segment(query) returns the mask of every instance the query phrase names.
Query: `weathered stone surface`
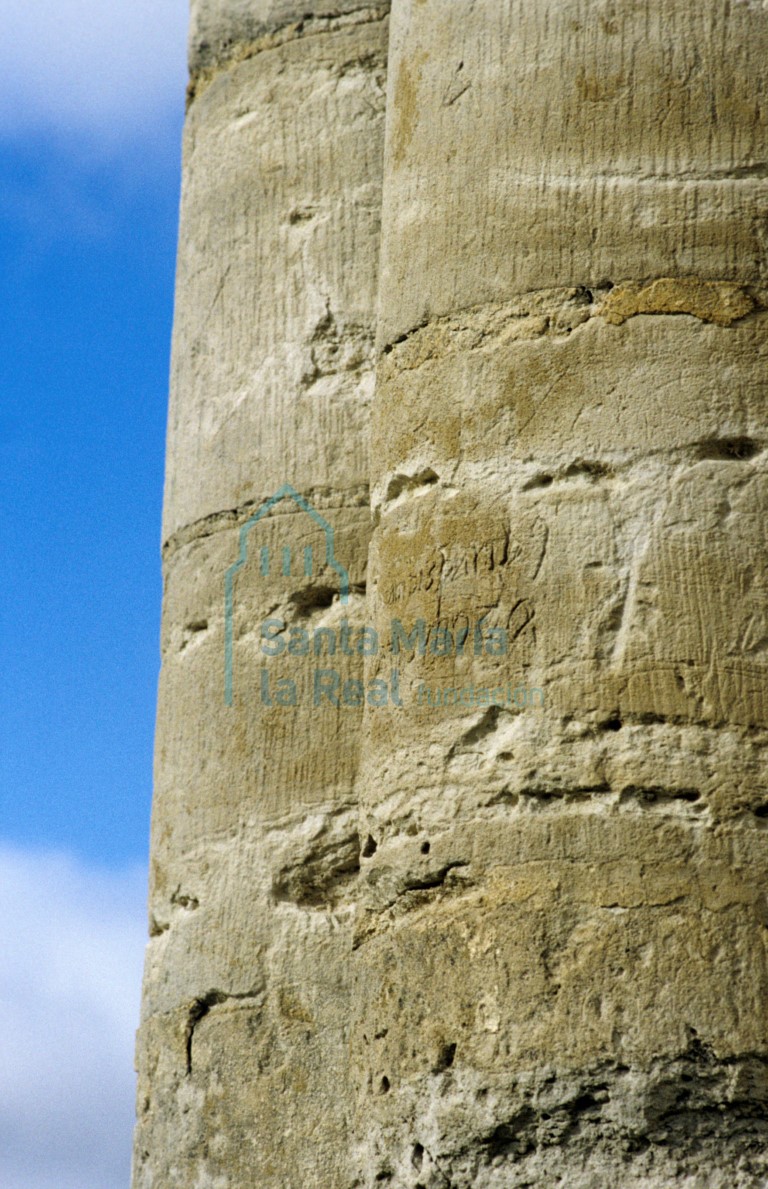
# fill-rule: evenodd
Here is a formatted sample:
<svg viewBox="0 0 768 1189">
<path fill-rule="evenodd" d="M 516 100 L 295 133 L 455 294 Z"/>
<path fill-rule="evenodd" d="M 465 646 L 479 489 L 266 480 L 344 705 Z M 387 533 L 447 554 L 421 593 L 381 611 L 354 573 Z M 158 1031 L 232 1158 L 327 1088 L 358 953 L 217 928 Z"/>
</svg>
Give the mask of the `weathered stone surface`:
<svg viewBox="0 0 768 1189">
<path fill-rule="evenodd" d="M 618 325 L 637 314 L 690 314 L 702 320 L 728 326 L 753 311 L 755 302 L 744 288 L 734 283 L 706 281 L 693 277 L 659 278 L 647 283 L 630 282 L 616 285 L 609 291 L 601 312 L 608 323 Z"/>
<path fill-rule="evenodd" d="M 768 317 L 762 309 L 723 330 L 687 315 L 631 317 L 621 328 L 606 324 L 602 295 L 579 289 L 528 294 L 503 306 L 479 307 L 434 321 L 392 347 L 379 364 L 379 399 L 373 412 L 375 507 L 418 481 L 423 488 L 438 478 L 454 485 L 460 469 L 525 492 L 547 484 L 606 479 L 644 457 L 668 457 L 670 463 L 706 459 L 734 460 L 755 458 L 763 449 L 765 426 L 764 375 L 768 360 L 765 329 Z"/>
<path fill-rule="evenodd" d="M 298 474 L 302 491 L 337 491 L 367 483 L 367 418 L 373 383 L 372 350 L 379 235 L 386 22 L 381 20 L 320 36 L 290 40 L 218 74 L 191 106 L 186 128 L 164 523 L 165 539 L 190 523 L 261 500 Z"/>
<path fill-rule="evenodd" d="M 378 339 L 382 345 L 438 316 L 483 303 L 508 301 L 513 294 L 555 286 L 599 286 L 601 281 L 687 276 L 714 281 L 765 283 L 768 227 L 765 64 L 768 59 L 767 13 L 760 3 L 692 4 L 687 0 L 639 3 L 634 0 L 563 0 L 555 5 L 539 0 L 477 0 L 469 15 L 464 5 L 446 0 L 403 0 L 393 6 L 387 130 L 388 150 Z"/>
<path fill-rule="evenodd" d="M 387 0 L 320 0 L 305 3 L 300 0 L 191 0 L 191 14 L 189 44 L 189 60 L 193 80 L 201 73 L 212 71 L 218 66 L 256 52 L 261 48 L 300 36 L 326 32 L 344 25 L 379 19 L 390 10 Z"/>
<path fill-rule="evenodd" d="M 260 951 L 250 949 L 251 981 L 244 989 L 217 984 L 171 1011 L 147 1016 L 139 1035 L 138 1124 L 133 1178 L 138 1185 L 216 1186 L 344 1184 L 340 1169 L 346 1161 L 347 1128 L 337 1089 L 348 1079 L 345 1038 L 348 1027 L 348 998 L 344 978 L 349 941 L 344 919 L 321 914 L 300 914 L 287 908 L 274 916 L 268 944 Z M 264 916 L 264 905 L 247 906 Z M 229 919 L 229 930 L 240 927 Z M 243 936 L 244 948 L 253 939 Z"/>
<path fill-rule="evenodd" d="M 752 4 L 726 15 L 714 5 L 477 3 L 468 17 L 455 3 L 407 0 L 393 8 L 378 340 L 381 351 L 373 416 L 372 499 L 377 525 L 368 559 L 371 619 L 393 646 L 368 662 L 369 676 L 397 665 L 403 708 L 366 709 L 360 787 L 364 853 L 355 934 L 356 1166 L 360 1185 L 435 1186 L 757 1186 L 768 1176 L 765 1088 L 768 1068 L 765 809 L 768 780 L 768 571 L 766 564 L 765 250 L 760 245 L 768 193 L 762 143 L 768 14 Z"/>
<path fill-rule="evenodd" d="M 278 902 L 330 911 L 358 865 L 357 823 L 353 812 L 361 707 L 313 703 L 315 672 L 331 667 L 345 680 L 362 677 L 362 657 L 328 653 L 330 636 L 321 637 L 319 655 L 268 655 L 295 625 L 310 634 L 329 627 L 339 639 L 342 619 L 352 624 L 362 619 L 362 596 L 354 591 L 364 573 L 367 508 L 331 509 L 337 529 L 337 547 L 352 564 L 350 601 L 342 607 L 332 585 L 338 576 L 321 570 L 309 584 L 304 577 L 262 576 L 258 565 L 261 542 L 276 556 L 285 540 L 300 554 L 315 535 L 299 511 L 268 517 L 249 534 L 249 561 L 235 579 L 232 705 L 225 702 L 225 607 L 223 575 L 238 555 L 238 527 L 225 528 L 181 547 L 167 563 L 160 706 L 175 709 L 158 717 L 150 911 L 154 940 L 150 946 L 144 1011 L 163 1013 L 184 999 L 204 996 L 213 987 L 243 992 L 253 984 L 253 959 L 271 945 L 272 915 L 265 907 Z M 296 705 L 278 705 L 276 692 L 282 679 L 295 682 Z M 261 634 L 267 621 L 276 625 L 268 640 Z"/>
<path fill-rule="evenodd" d="M 187 127 L 165 518 L 165 596 L 148 950 L 141 1035 L 135 1188 L 444 1189 L 755 1189 L 768 1183 L 768 427 L 765 386 L 768 357 L 768 8 L 759 0 L 723 5 L 682 0 L 394 0 L 384 125 L 386 5 L 196 0 L 191 27 L 192 101 Z M 348 596 L 322 526 L 288 496 L 242 536 L 250 517 L 287 481 L 324 517 L 348 574 Z M 334 672 L 338 697 L 315 697 L 318 670 Z M 377 632 L 376 649 L 348 643 L 363 626 Z"/>
<path fill-rule="evenodd" d="M 138 1057 L 140 1077 L 134 1171 L 135 1188 L 343 1185 L 347 1167 L 348 1101 L 338 1088 L 348 1082 L 349 966 L 353 924 L 348 892 L 360 868 L 355 782 L 359 756 L 363 657 L 343 643 L 363 617 L 369 522 L 367 421 L 372 390 L 387 27 L 383 8 L 362 18 L 323 20 L 306 29 L 292 27 L 293 8 L 282 5 L 195 6 L 193 28 L 212 38 L 205 77 L 198 73 L 186 133 L 165 509 L 165 590 L 152 832 L 150 923 Z M 318 671 L 337 686 L 340 697 L 314 699 Z M 263 27 L 277 35 L 239 48 L 232 42 Z M 264 509 L 286 483 L 295 489 Z"/>
</svg>

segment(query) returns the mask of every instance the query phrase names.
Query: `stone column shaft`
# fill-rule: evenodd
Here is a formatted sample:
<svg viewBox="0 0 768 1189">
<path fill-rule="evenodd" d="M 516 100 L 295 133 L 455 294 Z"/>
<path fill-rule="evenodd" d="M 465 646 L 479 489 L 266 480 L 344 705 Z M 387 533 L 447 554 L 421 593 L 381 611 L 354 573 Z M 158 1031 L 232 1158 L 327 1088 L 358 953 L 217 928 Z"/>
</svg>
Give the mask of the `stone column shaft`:
<svg viewBox="0 0 768 1189">
<path fill-rule="evenodd" d="M 396 0 L 392 11 L 371 500 L 377 525 L 368 559 L 370 612 L 385 642 L 368 675 L 398 666 L 405 709 L 375 709 L 366 714 L 362 768 L 364 905 L 356 924 L 355 1067 L 359 1183 L 509 1189 L 514 1186 L 756 1186 L 767 1175 L 766 876 L 768 592 L 766 370 L 768 14 L 764 6 L 680 0 L 476 0 Z"/>
<path fill-rule="evenodd" d="M 192 8 L 190 105 L 186 124 L 164 523 L 165 592 L 152 835 L 151 924 L 138 1052 L 140 1078 L 134 1173 L 135 1188 L 345 1185 L 347 1105 L 348 956 L 351 943 L 350 892 L 359 863 L 355 791 L 360 711 L 312 706 L 313 657 L 277 655 L 261 634 L 266 619 L 278 624 L 272 640 L 361 617 L 369 530 L 368 445 L 379 232 L 387 30 L 386 5 L 304 4 L 198 1 Z M 322 521 L 332 525 L 347 585 L 330 557 Z M 347 681 L 362 667 L 357 657 L 331 661 Z M 280 701 L 295 682 L 296 707 Z"/>
</svg>

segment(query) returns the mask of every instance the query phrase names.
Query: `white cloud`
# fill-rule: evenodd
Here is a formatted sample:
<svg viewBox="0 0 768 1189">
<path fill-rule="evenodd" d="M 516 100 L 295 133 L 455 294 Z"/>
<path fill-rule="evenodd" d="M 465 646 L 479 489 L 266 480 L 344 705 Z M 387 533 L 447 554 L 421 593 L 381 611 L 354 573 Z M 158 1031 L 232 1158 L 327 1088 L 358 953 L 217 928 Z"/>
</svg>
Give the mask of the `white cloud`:
<svg viewBox="0 0 768 1189">
<path fill-rule="evenodd" d="M 146 871 L 139 868 L 118 872 L 93 870 L 63 855 L 36 853 L 0 846 L 0 1184 L 5 1189 L 124 1189 L 128 1186 L 135 1089 L 133 1066 L 134 1036 L 139 1014 L 140 984 L 145 938 Z"/>
<path fill-rule="evenodd" d="M 186 0 L 3 0 L 0 9 L 0 134 L 12 134 L 34 129 L 91 133 L 102 139 L 121 141 L 136 128 L 145 129 L 170 111 L 178 111 L 184 100 L 187 10 Z"/>
</svg>

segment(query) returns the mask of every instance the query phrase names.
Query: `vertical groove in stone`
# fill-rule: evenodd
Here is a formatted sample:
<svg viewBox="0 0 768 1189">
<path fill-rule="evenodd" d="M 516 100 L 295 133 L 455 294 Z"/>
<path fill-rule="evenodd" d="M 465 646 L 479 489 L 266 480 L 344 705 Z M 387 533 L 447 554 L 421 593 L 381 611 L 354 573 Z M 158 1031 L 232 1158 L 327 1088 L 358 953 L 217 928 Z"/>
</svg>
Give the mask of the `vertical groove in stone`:
<svg viewBox="0 0 768 1189">
<path fill-rule="evenodd" d="M 269 615 L 297 628 L 339 627 L 361 616 L 369 529 L 367 424 L 373 381 L 374 306 L 378 255 L 387 22 L 344 11 L 300 37 L 301 14 L 288 4 L 195 3 L 193 31 L 207 30 L 206 77 L 190 108 L 186 127 L 164 521 L 165 587 L 151 854 L 150 925 L 138 1050 L 139 1090 L 133 1181 L 135 1188 L 344 1185 L 347 1126 L 348 959 L 354 881 L 359 862 L 355 794 L 360 712 L 311 705 L 312 657 L 265 656 L 259 628 Z M 225 704 L 225 575 L 239 558 L 242 527 L 259 506 L 287 483 L 334 525 L 336 554 L 349 571 L 350 601 L 342 606 L 339 574 L 326 561 L 324 534 L 293 497 L 285 497 L 248 533 L 248 562 L 233 574 L 233 704 Z M 300 688 L 297 707 L 264 703 L 263 672 L 273 690 L 288 678 Z M 344 679 L 356 678 L 360 659 L 340 657 L 336 666 Z M 238 38 L 267 37 L 238 56 Z M 273 563 L 262 573 L 262 549 Z M 310 549 L 312 574 L 303 570 Z"/>
<path fill-rule="evenodd" d="M 384 643 L 367 676 L 398 670 L 404 707 L 367 711 L 362 756 L 363 909 L 356 920 L 354 1022 L 357 1184 L 492 1189 L 532 1186 L 757 1186 L 768 1174 L 768 1082 L 765 807 L 768 791 L 768 624 L 766 358 L 768 13 L 763 5 L 655 1 L 396 0 L 392 10 L 378 331 L 379 354 L 372 441 L 372 500 L 377 523 L 369 558 L 369 609 Z M 413 641 L 394 654 L 396 619 Z"/>
</svg>

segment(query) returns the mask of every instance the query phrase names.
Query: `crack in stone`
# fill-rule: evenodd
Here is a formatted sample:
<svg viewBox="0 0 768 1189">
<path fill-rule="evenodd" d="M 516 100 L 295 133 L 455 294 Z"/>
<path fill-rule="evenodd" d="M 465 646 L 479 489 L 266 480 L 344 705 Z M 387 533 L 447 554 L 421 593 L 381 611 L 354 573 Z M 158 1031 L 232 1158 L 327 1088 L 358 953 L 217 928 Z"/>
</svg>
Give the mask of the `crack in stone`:
<svg viewBox="0 0 768 1189">
<path fill-rule="evenodd" d="M 188 112 L 192 105 L 219 76 L 231 71 L 241 64 L 260 54 L 296 41 L 333 33 L 382 21 L 389 16 L 390 7 L 389 3 L 382 5 L 366 5 L 346 13 L 331 13 L 324 16 L 311 16 L 292 21 L 270 31 L 265 25 L 256 36 L 223 44 L 216 53 L 207 43 L 200 43 L 208 53 L 199 55 L 204 59 L 200 65 L 191 69 L 186 96 L 186 107 Z M 371 66 L 370 55 L 366 55 L 361 64 Z"/>
<path fill-rule="evenodd" d="M 214 989 L 204 995 L 193 1000 L 188 1010 L 185 1035 L 186 1072 L 189 1077 L 192 1072 L 192 1049 L 194 1034 L 198 1023 L 209 1014 L 213 1008 L 231 1001 L 243 1002 L 250 1000 L 260 1004 L 263 994 L 263 988 L 255 988 L 242 993 L 226 992 Z"/>
<path fill-rule="evenodd" d="M 736 282 L 712 280 L 695 277 L 662 277 L 653 279 L 612 281 L 527 291 L 505 302 L 482 303 L 420 322 L 379 347 L 380 366 L 389 364 L 397 371 L 415 369 L 432 358 L 484 347 L 491 341 L 509 337 L 517 324 L 518 338 L 562 337 L 571 334 L 596 317 L 616 326 L 639 314 L 675 315 L 687 314 L 726 328 L 748 316 L 768 309 L 768 294 L 763 290 Z"/>
<path fill-rule="evenodd" d="M 183 547 L 245 522 L 250 514 L 270 497 L 271 493 L 262 496 L 254 497 L 234 508 L 217 511 L 195 520 L 173 532 L 166 540 L 162 548 L 163 561 L 168 562 Z M 345 491 L 334 491 L 328 488 L 304 488 L 300 494 L 319 511 L 338 511 L 357 508 L 369 508 L 369 487 L 362 484 Z M 271 511 L 270 520 L 292 515 L 302 515 L 300 509 L 294 508 L 287 512 Z"/>
</svg>

